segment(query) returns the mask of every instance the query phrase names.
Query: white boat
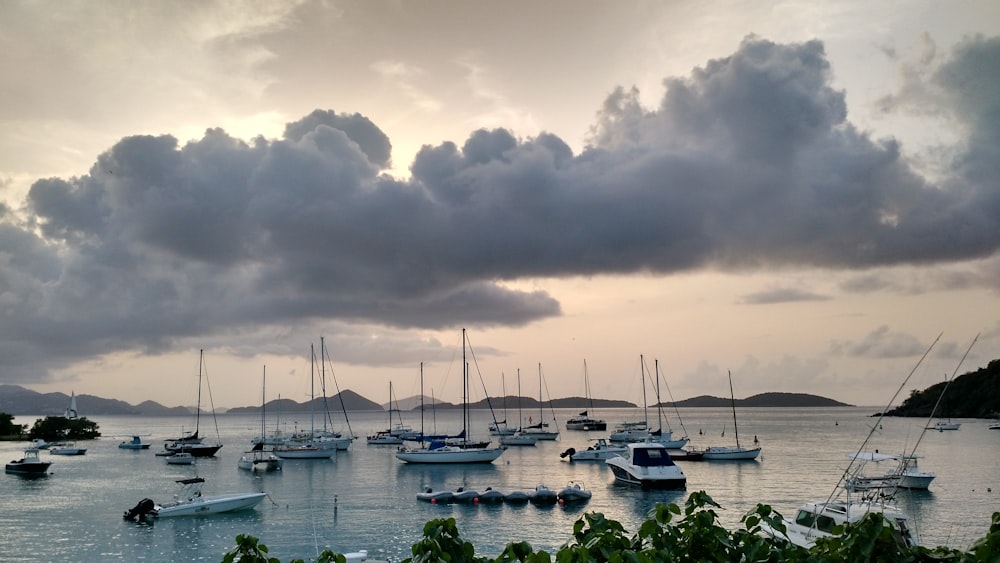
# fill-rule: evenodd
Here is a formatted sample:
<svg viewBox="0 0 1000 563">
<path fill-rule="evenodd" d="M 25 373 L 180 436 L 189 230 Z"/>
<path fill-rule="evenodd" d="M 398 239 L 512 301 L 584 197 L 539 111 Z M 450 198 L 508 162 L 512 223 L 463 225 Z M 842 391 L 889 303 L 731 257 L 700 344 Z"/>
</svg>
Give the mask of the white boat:
<svg viewBox="0 0 1000 563">
<path fill-rule="evenodd" d="M 541 363 L 538 364 L 539 384 L 539 423 L 523 427 L 520 430 L 522 434 L 534 437 L 538 440 L 556 440 L 559 435 L 559 430 L 549 430 L 550 425 L 544 421 L 543 402 L 542 403 L 543 395 L 542 391 L 543 387 L 543 380 Z M 553 410 L 553 426 L 558 429 L 558 425 L 555 422 L 555 416 Z"/>
<path fill-rule="evenodd" d="M 188 452 L 178 452 L 164 457 L 166 462 L 166 463 L 172 465 L 192 465 L 195 461 L 195 456 Z"/>
<path fill-rule="evenodd" d="M 570 448 L 560 454 L 560 458 L 569 458 L 569 461 L 603 461 L 612 457 L 624 455 L 628 450 L 627 445 L 615 445 L 611 444 L 603 438 L 593 440 L 594 444 L 590 446 L 585 450 L 578 451 L 573 448 Z"/>
<path fill-rule="evenodd" d="M 615 430 L 610 434 L 608 439 L 612 442 L 621 443 L 629 443 L 645 441 L 650 435 L 648 424 L 644 421 L 627 421 L 618 424 Z"/>
<path fill-rule="evenodd" d="M 388 411 L 389 429 L 377 431 L 374 435 L 367 436 L 367 445 L 401 445 L 403 442 L 403 434 L 405 431 L 401 430 L 396 433 L 392 432 L 394 428 L 405 428 L 402 423 L 401 419 L 401 415 L 397 405 L 395 409 L 393 408 L 394 402 L 393 386 L 391 380 L 389 383 L 389 407 Z M 394 427 L 391 414 L 395 411 L 400 419 L 398 424 Z M 406 431 L 412 430 L 406 427 Z"/>
<path fill-rule="evenodd" d="M 309 433 L 285 442 L 279 445 L 274 446 L 273 454 L 282 459 L 330 459 L 337 455 L 336 443 L 332 441 L 320 440 L 315 439 L 317 434 L 315 427 L 315 365 L 316 359 L 313 345 L 310 345 L 310 404 L 311 408 L 310 415 L 310 429 Z"/>
<path fill-rule="evenodd" d="M 29 449 L 49 449 L 52 445 L 43 439 L 37 438 L 32 440 L 29 444 Z"/>
<path fill-rule="evenodd" d="M 537 437 L 527 434 L 517 429 L 506 435 L 502 435 L 499 440 L 501 446 L 534 446 L 537 442 Z M 522 419 L 521 402 L 521 390 L 520 369 L 517 373 L 518 389 L 518 421 L 520 425 Z"/>
<path fill-rule="evenodd" d="M 64 455 L 68 456 L 83 455 L 87 452 L 87 448 L 77 447 L 74 443 L 70 442 L 49 448 L 50 454 L 57 455 Z"/>
<path fill-rule="evenodd" d="M 805 503 L 799 507 L 793 519 L 782 519 L 786 529 L 784 533 L 771 527 L 763 519 L 759 525 L 765 533 L 775 538 L 784 540 L 801 547 L 808 549 L 814 546 L 818 537 L 833 537 L 835 528 L 857 523 L 869 513 L 880 513 L 893 528 L 895 536 L 907 546 L 913 547 L 917 544 L 911 529 L 909 516 L 893 505 L 864 500 L 858 501 L 839 501 Z"/>
<path fill-rule="evenodd" d="M 427 445 L 421 440 L 419 448 L 399 448 L 395 455 L 398 460 L 407 463 L 427 463 L 448 464 L 491 463 L 501 456 L 506 449 L 502 446 L 496 448 L 484 447 L 470 447 L 450 446 L 440 440 L 433 440 Z M 468 390 L 469 368 L 466 359 L 466 333 L 464 328 L 462 332 L 463 394 L 463 429 L 461 435 L 466 438 L 469 426 Z M 421 402 L 423 399 L 423 364 L 421 364 Z M 421 434 L 423 437 L 423 406 L 421 406 Z"/>
<path fill-rule="evenodd" d="M 757 442 L 756 435 L 754 440 L 755 446 L 751 448 L 747 448 L 740 445 L 735 406 L 735 401 L 732 383 L 731 372 L 729 372 L 729 381 L 731 393 L 731 399 L 736 446 L 714 446 L 699 450 L 695 449 L 693 451 L 702 454 L 705 461 L 728 461 L 755 460 L 759 455 L 761 451 L 760 447 L 756 445 Z"/>
<path fill-rule="evenodd" d="M 988 424 L 988 429 L 995 430 L 1000 430 L 1000 421 L 992 423 Z"/>
<path fill-rule="evenodd" d="M 584 486 L 582 482 L 576 481 L 571 481 L 569 484 L 557 493 L 557 498 L 564 503 L 585 501 L 590 499 L 592 495 L 591 491 L 587 490 Z"/>
<path fill-rule="evenodd" d="M 283 461 L 279 458 L 271 451 L 265 450 L 265 444 L 261 441 L 254 444 L 250 451 L 245 453 L 238 461 L 238 468 L 253 471 L 279 471 L 282 467 Z M 265 436 L 266 411 L 266 366 L 264 366 L 262 378 L 261 432 L 261 436 Z"/>
<path fill-rule="evenodd" d="M 117 446 L 121 449 L 136 450 L 144 450 L 150 448 L 150 444 L 143 442 L 140 435 L 132 435 L 131 440 L 123 441 Z"/>
<path fill-rule="evenodd" d="M 263 500 L 267 493 L 262 492 L 237 493 L 213 495 L 203 495 L 201 490 L 205 479 L 198 477 L 176 481 L 182 488 L 180 492 L 174 496 L 174 501 L 158 504 L 149 499 L 144 499 L 133 508 L 125 512 L 124 518 L 128 520 L 143 519 L 149 517 L 161 518 L 187 516 L 198 516 L 243 510 L 253 508 Z"/>
<path fill-rule="evenodd" d="M 927 429 L 940 431 L 944 431 L 959 430 L 962 423 L 953 422 L 949 419 L 947 420 L 939 420 L 934 423 L 934 425 L 927 427 Z"/>
<path fill-rule="evenodd" d="M 584 360 L 585 393 L 590 405 L 588 410 L 581 412 L 577 415 L 568 419 L 565 426 L 567 430 L 590 431 L 604 431 L 608 428 L 606 421 L 593 418 L 589 415 L 589 411 L 593 409 L 593 402 L 589 385 L 589 378 L 586 361 Z"/>
<path fill-rule="evenodd" d="M 609 458 L 605 462 L 612 471 L 617 482 L 632 485 L 636 485 L 646 489 L 677 489 L 686 487 L 686 476 L 678 465 L 674 463 L 665 447 L 658 443 L 652 442 L 628 443 L 626 454 Z"/>
<path fill-rule="evenodd" d="M 502 446 L 534 446 L 537 442 L 537 438 L 533 436 L 524 433 L 520 431 L 517 431 L 512 434 L 500 436 L 499 441 Z"/>
<path fill-rule="evenodd" d="M 200 350 L 198 388 L 196 408 L 196 424 L 194 432 L 164 444 L 164 449 L 172 454 L 183 453 L 188 453 L 195 457 L 213 457 L 223 446 L 217 435 L 217 440 L 215 444 L 203 444 L 203 438 L 200 434 L 201 396 L 202 380 L 205 375 L 205 363 L 203 350 Z M 214 403 L 212 405 L 212 414 L 215 418 Z"/>
<path fill-rule="evenodd" d="M 5 464 L 5 473 L 29 476 L 39 476 L 46 475 L 49 468 L 53 462 L 42 461 L 39 454 L 39 449 L 35 448 L 29 448 L 24 451 L 22 459 L 17 460 L 13 460 Z"/>
<path fill-rule="evenodd" d="M 897 462 L 896 467 L 884 473 L 873 475 L 866 475 L 864 471 L 865 463 L 861 464 L 845 482 L 845 487 L 854 491 L 861 491 L 877 489 L 893 489 L 900 488 L 922 490 L 928 489 L 936 474 L 920 470 L 918 466 L 917 455 L 895 455 L 881 454 L 877 452 L 862 452 L 848 455 L 852 458 L 863 462 L 874 462 L 893 461 Z M 889 495 L 894 495 L 893 490 Z"/>
</svg>

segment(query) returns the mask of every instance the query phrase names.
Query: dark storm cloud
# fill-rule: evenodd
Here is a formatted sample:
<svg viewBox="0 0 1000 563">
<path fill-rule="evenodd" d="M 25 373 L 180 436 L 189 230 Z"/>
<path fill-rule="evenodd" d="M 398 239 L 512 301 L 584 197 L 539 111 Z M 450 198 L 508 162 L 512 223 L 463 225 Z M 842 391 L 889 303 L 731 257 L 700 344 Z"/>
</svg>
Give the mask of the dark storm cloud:
<svg viewBox="0 0 1000 563">
<path fill-rule="evenodd" d="M 775 288 L 746 295 L 740 299 L 739 303 L 746 304 L 755 304 L 753 305 L 811 301 L 825 301 L 831 298 L 816 293 L 797 288 Z"/>
<path fill-rule="evenodd" d="M 657 109 L 642 108 L 636 90 L 615 89 L 599 112 L 589 147 L 578 156 L 555 134 L 520 139 L 504 129 L 474 131 L 462 145 L 450 142 L 423 147 L 411 164 L 412 180 L 398 180 L 383 174 L 390 160 L 390 140 L 366 117 L 319 110 L 288 126 L 283 139 L 240 141 L 217 128 L 182 146 L 171 136 L 128 136 L 103 154 L 85 177 L 38 180 L 28 195 L 25 225 L 4 217 L 0 252 L 5 265 L 0 277 L 5 363 L 14 368 L 59 339 L 64 361 L 119 349 L 162 349 L 176 339 L 320 320 L 336 320 L 402 327 L 444 328 L 465 325 L 521 325 L 560 314 L 559 303 L 547 293 L 512 290 L 502 282 L 535 277 L 641 272 L 667 273 L 702 268 L 737 270 L 776 265 L 848 268 L 967 259 L 991 255 L 999 242 L 995 162 L 983 157 L 1000 144 L 986 127 L 969 122 L 972 137 L 991 146 L 968 148 L 948 182 L 933 186 L 908 167 L 895 140 L 874 141 L 847 122 L 844 93 L 830 87 L 830 69 L 820 42 L 780 45 L 750 37 L 729 57 L 711 61 L 685 78 L 666 79 L 666 93 Z M 980 41 L 958 50 L 941 71 L 959 77 L 996 60 L 996 42 Z M 996 115 L 992 97 L 956 91 L 949 97 L 959 118 L 982 120 Z"/>
</svg>

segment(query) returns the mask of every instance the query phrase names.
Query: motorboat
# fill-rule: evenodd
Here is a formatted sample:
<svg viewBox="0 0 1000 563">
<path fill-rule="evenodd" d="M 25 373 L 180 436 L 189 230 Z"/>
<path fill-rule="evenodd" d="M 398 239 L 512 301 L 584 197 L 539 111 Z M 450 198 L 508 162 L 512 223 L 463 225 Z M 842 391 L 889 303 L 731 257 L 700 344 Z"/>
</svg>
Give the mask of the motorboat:
<svg viewBox="0 0 1000 563">
<path fill-rule="evenodd" d="M 150 499 L 143 499 L 134 507 L 124 513 L 124 520 L 142 520 L 150 517 L 159 518 L 189 516 L 197 516 L 251 509 L 261 502 L 268 493 L 262 492 L 236 493 L 213 495 L 202 495 L 202 489 L 205 479 L 200 477 L 176 480 L 181 487 L 181 491 L 175 495 L 173 501 L 161 504 L 157 504 Z"/>
<path fill-rule="evenodd" d="M 278 471 L 282 469 L 283 464 L 283 460 L 273 453 L 259 450 L 248 452 L 238 460 L 238 468 L 253 471 Z"/>
<path fill-rule="evenodd" d="M 174 453 L 165 457 L 166 463 L 172 465 L 192 465 L 195 461 L 195 456 L 187 452 L 181 452 L 179 453 Z"/>
<path fill-rule="evenodd" d="M 438 491 L 434 490 L 430 487 L 425 487 L 425 489 L 416 495 L 416 499 L 423 501 L 434 503 L 441 503 L 452 502 L 454 499 L 454 492 L 445 490 Z"/>
<path fill-rule="evenodd" d="M 557 493 L 557 498 L 564 503 L 585 501 L 590 499 L 592 495 L 591 491 L 587 490 L 584 486 L 582 482 L 576 481 L 571 481 L 569 484 Z"/>
<path fill-rule="evenodd" d="M 786 529 L 784 533 L 770 526 L 763 520 L 760 524 L 763 532 L 777 539 L 781 539 L 807 549 L 812 548 L 818 537 L 833 537 L 835 528 L 857 523 L 866 515 L 873 512 L 880 513 L 892 527 L 893 534 L 900 543 L 913 548 L 917 543 L 911 529 L 909 516 L 893 505 L 868 500 L 852 501 L 839 500 L 830 502 L 812 502 L 801 505 L 798 509 L 794 519 L 782 519 Z"/>
<path fill-rule="evenodd" d="M 927 490 L 936 476 L 935 473 L 923 471 L 918 467 L 918 457 L 914 455 L 893 455 L 883 454 L 877 452 L 862 452 L 848 455 L 853 459 L 862 462 L 868 462 L 897 461 L 897 467 L 884 473 L 876 475 L 867 475 L 863 474 L 864 463 L 851 475 L 845 480 L 845 487 L 850 491 L 865 491 L 879 489 L 893 489 L 900 488 L 920 490 Z"/>
<path fill-rule="evenodd" d="M 87 448 L 78 447 L 73 443 L 71 442 L 52 447 L 49 450 L 50 454 L 55 455 L 64 455 L 68 456 L 83 455 L 87 452 Z"/>
<path fill-rule="evenodd" d="M 996 422 L 993 422 L 988 425 L 988 429 L 995 430 L 1000 430 L 1000 421 Z"/>
<path fill-rule="evenodd" d="M 528 493 L 529 501 L 534 504 L 555 504 L 558 500 L 558 493 L 542 484 L 538 484 L 532 492 Z"/>
<path fill-rule="evenodd" d="M 686 487 L 686 476 L 680 467 L 674 463 L 665 447 L 655 442 L 628 443 L 626 454 L 609 458 L 605 462 L 612 471 L 617 482 L 630 485 L 636 485 L 646 489 L 677 489 Z"/>
<path fill-rule="evenodd" d="M 39 476 L 46 475 L 49 468 L 53 462 L 42 461 L 39 455 L 39 449 L 35 448 L 29 448 L 24 451 L 23 458 L 9 462 L 5 466 L 5 473 L 32 476 Z"/>
<path fill-rule="evenodd" d="M 45 449 L 49 449 L 53 445 L 43 439 L 40 438 L 36 438 L 31 441 L 29 445 L 29 449 L 39 449 L 37 450 Z"/>
<path fill-rule="evenodd" d="M 570 461 L 603 461 L 612 457 L 624 455 L 628 449 L 626 445 L 615 445 L 611 444 L 604 438 L 594 439 L 594 444 L 583 450 L 578 451 L 573 448 L 569 448 L 560 454 L 560 458 L 567 459 Z"/>
<path fill-rule="evenodd" d="M 123 441 L 117 446 L 121 449 L 134 450 L 141 450 L 150 449 L 151 444 L 143 442 L 140 435 L 132 435 L 131 440 Z"/>
<path fill-rule="evenodd" d="M 939 420 L 935 422 L 932 426 L 928 426 L 927 429 L 940 431 L 944 431 L 959 430 L 962 423 L 953 422 L 949 419 L 947 420 Z"/>
</svg>

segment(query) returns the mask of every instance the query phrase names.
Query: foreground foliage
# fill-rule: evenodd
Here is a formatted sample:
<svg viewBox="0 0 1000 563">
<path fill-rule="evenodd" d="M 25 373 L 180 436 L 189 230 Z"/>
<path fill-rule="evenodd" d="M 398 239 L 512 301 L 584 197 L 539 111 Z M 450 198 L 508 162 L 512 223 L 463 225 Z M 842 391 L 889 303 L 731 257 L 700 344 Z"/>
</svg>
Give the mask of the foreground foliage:
<svg viewBox="0 0 1000 563">
<path fill-rule="evenodd" d="M 784 531 L 781 515 L 762 503 L 742 518 L 743 528 L 731 531 L 719 525 L 715 509 L 721 508 L 706 492 L 700 491 L 689 494 L 683 510 L 675 504 L 658 504 L 635 534 L 629 535 L 621 524 L 598 513 L 587 513 L 574 524 L 573 536 L 554 556 L 544 551 L 535 552 L 528 542 L 510 542 L 496 559 L 476 555 L 473 544 L 460 538 L 455 518 L 432 519 L 425 525 L 423 538 L 411 547 L 412 556 L 402 563 L 450 562 L 455 563 L 598 563 L 747 562 L 838 563 L 845 562 L 932 563 L 1000 562 L 1000 512 L 993 513 L 990 531 L 967 552 L 944 547 L 908 547 L 899 543 L 890 524 L 879 514 L 873 512 L 854 525 L 838 531 L 837 537 L 819 539 L 814 547 L 809 550 L 773 539 L 762 532 L 761 522 Z M 224 563 L 281 563 L 278 559 L 268 557 L 267 547 L 251 535 L 238 535 L 236 547 L 225 556 Z M 344 556 L 326 550 L 316 560 L 321 563 L 346 562 Z"/>
<path fill-rule="evenodd" d="M 8 436 L 19 437 L 25 433 L 26 429 L 26 425 L 21 425 L 13 423 L 13 415 L 6 413 L 0 413 L 0 436 Z"/>
</svg>

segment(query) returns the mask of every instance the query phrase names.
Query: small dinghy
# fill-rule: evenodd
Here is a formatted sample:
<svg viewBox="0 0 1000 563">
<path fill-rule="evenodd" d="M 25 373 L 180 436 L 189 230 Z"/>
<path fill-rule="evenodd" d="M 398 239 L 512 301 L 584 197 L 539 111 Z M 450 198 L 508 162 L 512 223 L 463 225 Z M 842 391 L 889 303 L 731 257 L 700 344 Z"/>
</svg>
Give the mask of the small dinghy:
<svg viewBox="0 0 1000 563">
<path fill-rule="evenodd" d="M 529 494 L 524 491 L 515 491 L 504 494 L 504 502 L 511 504 L 524 504 L 529 502 L 530 498 Z"/>
<path fill-rule="evenodd" d="M 434 503 L 439 503 L 454 502 L 454 493 L 450 491 L 435 491 L 429 487 L 425 487 L 424 491 L 417 494 L 417 499 L 423 501 Z"/>
<path fill-rule="evenodd" d="M 540 483 L 530 495 L 529 493 L 529 500 L 535 504 L 555 504 L 558 500 L 558 496 L 556 492 L 541 484 Z"/>
<path fill-rule="evenodd" d="M 487 487 L 484 491 L 480 493 L 479 498 L 480 503 L 496 503 L 503 502 L 505 498 L 505 495 L 499 491 L 494 489 L 491 487 Z"/>
<path fill-rule="evenodd" d="M 459 487 L 453 494 L 454 502 L 469 503 L 477 502 L 479 498 L 479 492 L 472 490 L 467 490 L 463 487 Z"/>
<path fill-rule="evenodd" d="M 587 490 L 581 482 L 571 481 L 568 485 L 557 493 L 558 499 L 564 503 L 573 502 L 585 501 L 590 499 L 592 495 L 591 491 Z"/>
</svg>

